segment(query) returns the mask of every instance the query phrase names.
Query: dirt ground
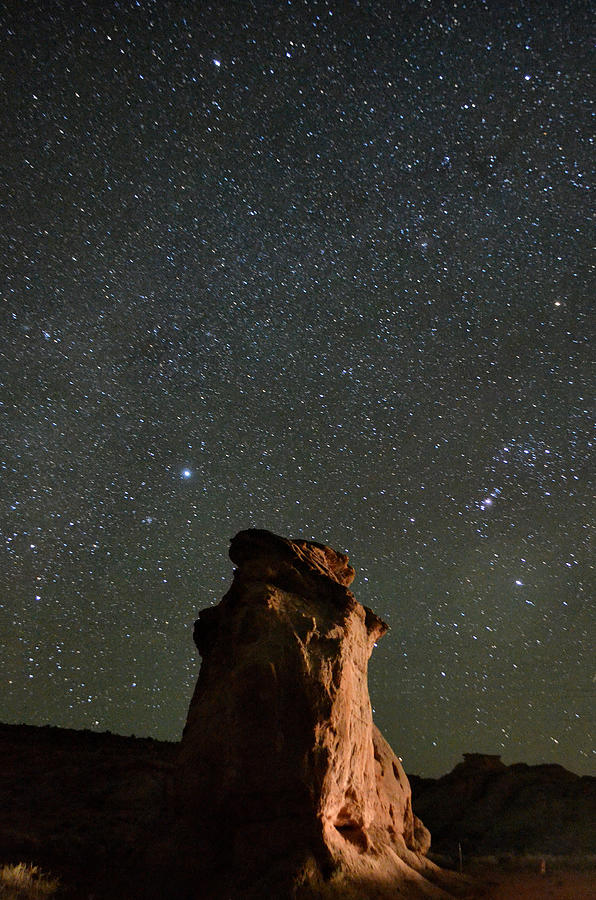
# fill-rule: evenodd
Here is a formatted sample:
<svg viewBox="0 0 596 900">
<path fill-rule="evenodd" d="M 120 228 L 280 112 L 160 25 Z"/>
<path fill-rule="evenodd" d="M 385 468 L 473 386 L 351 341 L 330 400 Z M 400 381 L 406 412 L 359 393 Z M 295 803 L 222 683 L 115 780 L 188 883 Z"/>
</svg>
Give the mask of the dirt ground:
<svg viewBox="0 0 596 900">
<path fill-rule="evenodd" d="M 479 885 L 478 900 L 596 900 L 596 868 L 578 871 L 570 870 L 547 870 L 543 875 L 539 871 L 503 870 L 498 867 L 489 866 L 480 868 L 472 873 Z"/>
</svg>

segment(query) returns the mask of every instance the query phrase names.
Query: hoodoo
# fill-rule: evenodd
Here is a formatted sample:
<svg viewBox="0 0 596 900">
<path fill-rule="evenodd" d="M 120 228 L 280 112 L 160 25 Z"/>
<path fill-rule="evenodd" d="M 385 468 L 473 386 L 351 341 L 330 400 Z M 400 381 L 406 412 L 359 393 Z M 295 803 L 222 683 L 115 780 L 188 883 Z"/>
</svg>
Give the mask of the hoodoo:
<svg viewBox="0 0 596 900">
<path fill-rule="evenodd" d="M 388 628 L 374 612 L 358 603 L 349 587 L 355 575 L 347 556 L 315 542 L 285 539 L 263 530 L 245 530 L 231 541 L 230 556 L 236 567 L 231 587 L 219 604 L 201 611 L 193 635 L 203 662 L 189 710 L 174 781 L 168 842 L 175 850 L 176 896 L 194 898 L 256 898 L 448 897 L 458 879 L 440 870 L 424 857 L 431 843 L 428 831 L 412 812 L 410 787 L 402 765 L 373 723 L 366 669 L 374 644 Z"/>
</svg>

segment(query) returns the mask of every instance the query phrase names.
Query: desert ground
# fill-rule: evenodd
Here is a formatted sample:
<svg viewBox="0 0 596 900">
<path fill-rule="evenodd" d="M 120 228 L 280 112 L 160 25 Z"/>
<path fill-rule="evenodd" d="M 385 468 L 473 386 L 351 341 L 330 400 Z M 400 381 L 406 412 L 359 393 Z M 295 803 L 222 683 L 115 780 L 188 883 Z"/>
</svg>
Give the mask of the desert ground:
<svg viewBox="0 0 596 900">
<path fill-rule="evenodd" d="M 575 868 L 555 862 L 546 861 L 546 871 L 542 875 L 539 860 L 530 862 L 518 860 L 505 863 L 489 862 L 476 862 L 470 865 L 467 873 L 476 879 L 479 886 L 478 900 L 596 900 L 596 862 L 592 861 L 590 865 L 582 865 Z"/>
</svg>

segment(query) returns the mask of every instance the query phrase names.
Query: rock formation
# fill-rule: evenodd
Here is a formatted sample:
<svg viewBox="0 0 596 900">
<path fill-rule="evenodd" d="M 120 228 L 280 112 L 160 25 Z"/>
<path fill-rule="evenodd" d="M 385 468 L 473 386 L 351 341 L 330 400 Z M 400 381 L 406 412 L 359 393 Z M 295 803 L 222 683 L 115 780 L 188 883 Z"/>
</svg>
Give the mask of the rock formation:
<svg viewBox="0 0 596 900">
<path fill-rule="evenodd" d="M 193 634 L 203 662 L 190 707 L 176 770 L 167 845 L 175 848 L 178 881 L 169 885 L 176 897 L 218 898 L 396 897 L 446 897 L 445 888 L 455 881 L 423 857 L 431 842 L 428 831 L 412 812 L 410 786 L 400 762 L 373 723 L 367 683 L 367 666 L 374 644 L 388 629 L 378 616 L 358 603 L 348 588 L 355 576 L 346 556 L 318 543 L 281 538 L 262 530 L 241 531 L 231 542 L 230 557 L 236 566 L 232 586 L 219 605 L 201 611 Z"/>
<path fill-rule="evenodd" d="M 432 829 L 434 851 L 455 858 L 460 844 L 466 855 L 484 855 L 497 853 L 522 854 L 584 855 L 592 857 L 596 852 L 596 777 L 575 775 L 557 764 L 528 765 L 520 763 L 507 766 L 495 755 L 464 753 L 464 759 L 449 773 L 438 779 L 411 777 L 414 807 Z"/>
</svg>

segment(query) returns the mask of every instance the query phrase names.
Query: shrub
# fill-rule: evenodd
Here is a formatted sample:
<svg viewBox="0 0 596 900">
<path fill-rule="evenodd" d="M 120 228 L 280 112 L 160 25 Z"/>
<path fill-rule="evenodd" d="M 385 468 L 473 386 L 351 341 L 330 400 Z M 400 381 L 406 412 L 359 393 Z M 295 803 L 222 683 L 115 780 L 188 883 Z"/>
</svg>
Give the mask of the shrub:
<svg viewBox="0 0 596 900">
<path fill-rule="evenodd" d="M 14 865 L 6 864 L 0 867 L 0 900 L 41 900 L 54 896 L 59 886 L 59 879 L 43 873 L 39 867 L 31 864 L 19 863 Z"/>
</svg>

